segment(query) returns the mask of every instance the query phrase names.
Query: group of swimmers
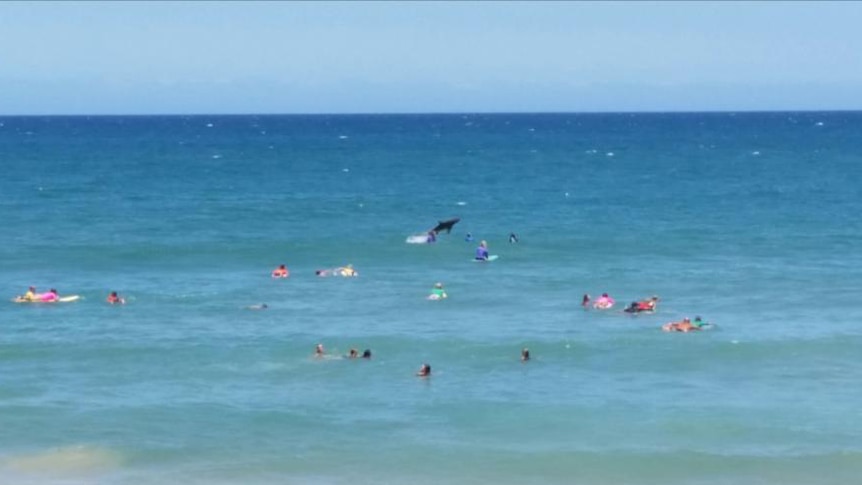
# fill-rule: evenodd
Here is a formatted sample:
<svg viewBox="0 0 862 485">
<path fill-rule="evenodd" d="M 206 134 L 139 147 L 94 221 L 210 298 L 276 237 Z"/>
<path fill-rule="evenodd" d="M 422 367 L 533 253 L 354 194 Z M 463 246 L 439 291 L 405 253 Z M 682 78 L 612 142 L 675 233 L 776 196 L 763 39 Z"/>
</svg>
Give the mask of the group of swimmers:
<svg viewBox="0 0 862 485">
<path fill-rule="evenodd" d="M 581 305 L 585 310 L 591 307 L 595 309 L 600 310 L 607 310 L 612 308 L 615 304 L 615 300 L 606 293 L 604 293 L 593 302 L 589 294 L 584 294 L 582 300 Z M 652 313 L 656 311 L 659 299 L 657 295 L 650 298 L 632 302 L 632 303 L 622 311 L 628 313 L 641 313 L 643 312 Z"/>
<path fill-rule="evenodd" d="M 351 359 L 356 359 L 358 358 L 370 360 L 372 357 L 372 353 L 370 349 L 365 349 L 362 354 L 359 354 L 358 350 L 352 347 L 344 358 Z M 431 377 L 431 366 L 427 363 L 423 363 L 415 374 L 417 377 Z M 314 357 L 319 359 L 323 358 L 327 355 L 325 350 L 323 344 L 318 343 L 315 348 L 314 353 Z M 530 350 L 526 347 L 521 350 L 520 362 L 524 363 L 528 362 L 531 358 Z"/>
<path fill-rule="evenodd" d="M 321 277 L 333 276 L 352 277 L 360 276 L 358 272 L 351 263 L 345 266 L 328 269 L 320 269 L 315 271 L 315 275 Z M 285 264 L 281 264 L 270 273 L 273 279 L 287 278 L 291 275 Z"/>
<path fill-rule="evenodd" d="M 37 293 L 35 286 L 30 286 L 25 294 L 14 297 L 13 301 L 17 303 L 56 303 L 62 301 L 57 290 L 53 288 L 43 293 Z M 125 299 L 118 295 L 117 291 L 111 291 L 106 299 L 107 303 L 114 305 L 115 304 L 125 304 Z"/>
<path fill-rule="evenodd" d="M 688 332 L 701 330 L 711 327 L 712 325 L 702 320 L 701 316 L 696 316 L 694 321 L 687 317 L 677 322 L 670 322 L 662 326 L 662 330 L 669 332 Z M 650 298 L 641 300 L 630 303 L 623 311 L 630 314 L 649 313 L 653 313 L 656 311 L 659 299 L 657 295 Z M 604 293 L 593 302 L 589 294 L 584 294 L 581 305 L 586 310 L 591 307 L 598 310 L 608 310 L 614 306 L 615 300 L 606 293 Z"/>
</svg>

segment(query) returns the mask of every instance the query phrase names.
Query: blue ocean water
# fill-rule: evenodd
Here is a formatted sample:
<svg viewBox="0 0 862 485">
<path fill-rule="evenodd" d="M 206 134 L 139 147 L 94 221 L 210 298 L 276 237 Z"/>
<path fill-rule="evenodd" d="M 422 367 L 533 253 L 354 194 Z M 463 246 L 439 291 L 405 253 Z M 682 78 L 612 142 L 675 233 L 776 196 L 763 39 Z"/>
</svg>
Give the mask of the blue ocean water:
<svg viewBox="0 0 862 485">
<path fill-rule="evenodd" d="M 78 302 L 53 305 L 0 304 L 0 483 L 145 483 L 688 484 L 849 484 L 862 477 L 861 309 L 857 302 L 862 290 L 862 113 L 798 113 L 103 117 L 0 117 L 0 294 L 9 299 L 32 286 L 83 296 Z M 405 244 L 405 239 L 453 216 L 462 220 L 434 245 Z M 660 325 L 696 314 L 718 325 L 708 332 L 668 334 Z M 661 296 L 658 313 L 633 317 L 618 311 L 625 303 L 652 295 Z M 583 311 L 580 296 L 606 292 L 618 300 L 612 312 Z M 349 264 L 358 268 L 358 278 L 316 278 L 314 271 Z M 500 258 L 491 264 L 472 263 L 476 242 L 483 238 Z M 436 302 L 424 299 L 436 281 L 444 282 L 450 298 Z M 371 361 L 342 359 L 350 348 L 373 350 Z M 129 299 L 125 306 L 109 306 L 103 299 L 113 289 Z M 268 272 L 287 263 L 291 278 L 273 281 Z M 433 365 L 431 379 L 413 376 L 423 362 Z M 311 357 L 318 342 L 331 354 L 322 360 Z M 519 362 L 522 347 L 530 347 L 532 362 Z M 254 312 L 246 306 L 266 302 L 270 308 Z"/>
</svg>

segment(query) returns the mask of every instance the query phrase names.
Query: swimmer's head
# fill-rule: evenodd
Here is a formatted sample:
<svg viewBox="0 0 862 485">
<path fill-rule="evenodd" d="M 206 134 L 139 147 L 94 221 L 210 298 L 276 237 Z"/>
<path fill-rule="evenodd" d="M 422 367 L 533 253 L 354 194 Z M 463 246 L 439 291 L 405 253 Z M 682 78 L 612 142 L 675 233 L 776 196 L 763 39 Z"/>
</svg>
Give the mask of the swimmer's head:
<svg viewBox="0 0 862 485">
<path fill-rule="evenodd" d="M 603 293 L 602 296 L 604 298 L 608 298 L 608 294 L 607 293 Z"/>
<path fill-rule="evenodd" d="M 443 288 L 443 284 L 440 282 L 439 282 L 435 284 L 435 288 Z"/>
<path fill-rule="evenodd" d="M 361 357 L 366 359 L 370 359 L 372 357 L 372 353 L 370 349 L 365 349 Z"/>
</svg>

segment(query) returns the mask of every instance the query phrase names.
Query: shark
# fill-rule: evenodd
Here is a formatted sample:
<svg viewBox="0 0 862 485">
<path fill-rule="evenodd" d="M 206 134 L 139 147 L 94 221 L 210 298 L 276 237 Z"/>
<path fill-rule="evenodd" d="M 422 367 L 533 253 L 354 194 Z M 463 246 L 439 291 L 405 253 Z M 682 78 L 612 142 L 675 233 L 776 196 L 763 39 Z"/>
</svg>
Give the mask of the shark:
<svg viewBox="0 0 862 485">
<path fill-rule="evenodd" d="M 444 230 L 449 234 L 451 231 L 454 225 L 460 221 L 460 217 L 447 220 L 443 221 L 438 221 L 437 225 L 429 231 L 434 233 L 435 235 L 439 233 Z"/>
</svg>

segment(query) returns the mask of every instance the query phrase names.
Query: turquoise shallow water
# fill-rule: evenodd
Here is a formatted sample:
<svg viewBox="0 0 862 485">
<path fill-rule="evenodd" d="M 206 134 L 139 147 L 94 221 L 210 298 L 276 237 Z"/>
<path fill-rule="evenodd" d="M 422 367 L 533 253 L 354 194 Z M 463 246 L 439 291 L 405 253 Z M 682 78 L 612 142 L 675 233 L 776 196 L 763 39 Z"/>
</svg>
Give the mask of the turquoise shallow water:
<svg viewBox="0 0 862 485">
<path fill-rule="evenodd" d="M 7 483 L 310 483 L 847 484 L 862 476 L 862 394 L 856 382 L 862 373 L 861 293 L 862 115 L 858 113 L 141 117 L 0 118 L 0 221 L 0 294 L 11 297 L 34 285 L 84 297 L 76 303 L 53 306 L 0 304 L 0 475 Z M 623 303 L 657 293 L 662 299 L 658 314 L 632 318 L 617 312 L 584 312 L 580 296 L 605 291 Z M 409 245 L 404 239 L 449 216 L 463 219 L 435 245 Z M 719 325 L 712 332 L 663 334 L 661 323 L 698 314 Z M 353 347 L 375 351 L 371 361 L 310 357 L 317 342 L 337 357 Z M 475 244 L 462 240 L 468 230 L 501 257 L 492 264 L 471 263 Z M 356 279 L 316 278 L 313 271 L 351 263 L 361 271 Z M 445 282 L 450 298 L 440 303 L 424 300 L 435 280 Z M 110 289 L 129 297 L 129 305 L 110 308 L 103 300 Z M 292 278 L 272 281 L 268 272 L 281 262 L 290 266 Z M 434 377 L 422 381 L 412 375 L 424 361 L 433 365 Z M 526 345 L 534 361 L 521 365 L 517 356 Z M 262 301 L 271 308 L 257 313 L 243 308 Z M 515 246 L 506 241 L 512 230 L 522 238 Z"/>
</svg>

